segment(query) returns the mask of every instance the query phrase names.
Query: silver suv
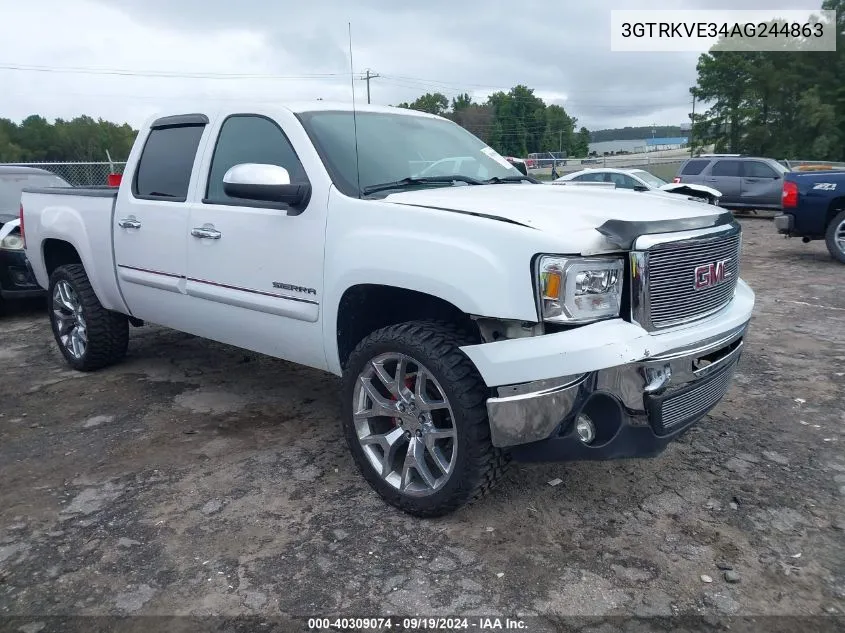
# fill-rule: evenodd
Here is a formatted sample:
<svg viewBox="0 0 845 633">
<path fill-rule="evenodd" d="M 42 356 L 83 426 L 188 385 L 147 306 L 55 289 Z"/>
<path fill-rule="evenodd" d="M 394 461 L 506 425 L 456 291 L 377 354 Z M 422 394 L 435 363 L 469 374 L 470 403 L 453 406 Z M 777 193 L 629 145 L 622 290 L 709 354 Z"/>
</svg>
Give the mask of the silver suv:
<svg viewBox="0 0 845 633">
<path fill-rule="evenodd" d="M 718 205 L 731 209 L 781 209 L 781 203 L 783 176 L 789 170 L 774 159 L 744 156 L 742 155 L 707 154 L 685 160 L 674 179 L 674 183 L 702 184 L 716 189 L 723 193 Z"/>
</svg>

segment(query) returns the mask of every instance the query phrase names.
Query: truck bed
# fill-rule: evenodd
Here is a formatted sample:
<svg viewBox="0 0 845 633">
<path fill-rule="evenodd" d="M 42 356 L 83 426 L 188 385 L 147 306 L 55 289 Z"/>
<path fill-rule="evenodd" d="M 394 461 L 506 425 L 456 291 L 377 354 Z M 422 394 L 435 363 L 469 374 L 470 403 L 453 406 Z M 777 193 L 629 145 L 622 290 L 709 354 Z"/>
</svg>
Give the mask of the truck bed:
<svg viewBox="0 0 845 633">
<path fill-rule="evenodd" d="M 113 218 L 118 189 L 113 187 L 61 187 L 27 188 L 22 191 L 21 204 L 23 208 L 26 243 L 26 254 L 39 285 L 47 290 L 50 276 L 49 257 L 45 256 L 45 252 L 58 246 L 57 242 L 72 243 L 92 283 L 103 306 L 116 311 L 125 311 L 125 304 L 119 290 L 113 262 Z"/>
<path fill-rule="evenodd" d="M 823 239 L 829 222 L 832 218 L 834 210 L 841 207 L 843 198 L 845 198 L 845 170 L 831 170 L 827 171 L 790 172 L 785 175 L 785 183 L 796 183 L 798 190 L 797 206 L 784 205 L 783 212 L 793 216 L 794 222 L 788 233 L 794 236 L 815 239 Z"/>
</svg>

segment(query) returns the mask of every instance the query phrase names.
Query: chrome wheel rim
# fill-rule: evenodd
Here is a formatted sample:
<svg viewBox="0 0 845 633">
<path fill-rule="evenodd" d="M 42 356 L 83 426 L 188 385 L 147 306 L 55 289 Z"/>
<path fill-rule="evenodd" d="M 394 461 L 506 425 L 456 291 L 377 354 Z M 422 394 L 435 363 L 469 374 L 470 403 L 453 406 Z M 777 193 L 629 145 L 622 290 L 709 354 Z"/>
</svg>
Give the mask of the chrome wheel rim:
<svg viewBox="0 0 845 633">
<path fill-rule="evenodd" d="M 81 302 L 76 292 L 68 281 L 61 280 L 55 286 L 52 299 L 52 311 L 57 335 L 63 347 L 74 359 L 81 359 L 87 347 L 87 329 L 85 320 L 83 315 Z"/>
<path fill-rule="evenodd" d="M 836 228 L 834 232 L 834 240 L 836 245 L 840 252 L 845 253 L 845 220 L 843 220 Z"/>
<path fill-rule="evenodd" d="M 404 494 L 417 497 L 430 495 L 441 489 L 449 479 L 456 466 L 458 441 L 453 412 L 442 387 L 430 371 L 412 357 L 399 353 L 384 353 L 373 358 L 358 376 L 353 394 L 353 416 L 356 435 L 368 462 L 384 482 Z"/>
</svg>

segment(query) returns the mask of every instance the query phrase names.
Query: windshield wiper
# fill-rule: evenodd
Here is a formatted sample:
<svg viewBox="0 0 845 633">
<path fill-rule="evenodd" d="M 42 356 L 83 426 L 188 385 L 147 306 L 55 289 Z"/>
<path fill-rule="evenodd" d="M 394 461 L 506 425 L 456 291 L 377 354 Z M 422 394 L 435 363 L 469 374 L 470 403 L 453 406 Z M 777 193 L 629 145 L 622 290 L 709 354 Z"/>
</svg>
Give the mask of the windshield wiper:
<svg viewBox="0 0 845 633">
<path fill-rule="evenodd" d="M 449 176 L 407 177 L 396 181 L 371 185 L 363 188 L 362 192 L 364 195 L 392 189 L 398 189 L 410 186 L 428 184 L 447 184 L 455 182 L 462 182 L 473 185 L 480 185 L 484 182 L 470 177 L 459 175 L 451 175 Z"/>
<path fill-rule="evenodd" d="M 525 175 L 519 175 L 517 176 L 493 177 L 484 181 L 484 183 L 489 184 L 511 183 L 514 182 L 527 181 L 536 184 L 540 184 L 539 180 L 533 177 Z"/>
</svg>

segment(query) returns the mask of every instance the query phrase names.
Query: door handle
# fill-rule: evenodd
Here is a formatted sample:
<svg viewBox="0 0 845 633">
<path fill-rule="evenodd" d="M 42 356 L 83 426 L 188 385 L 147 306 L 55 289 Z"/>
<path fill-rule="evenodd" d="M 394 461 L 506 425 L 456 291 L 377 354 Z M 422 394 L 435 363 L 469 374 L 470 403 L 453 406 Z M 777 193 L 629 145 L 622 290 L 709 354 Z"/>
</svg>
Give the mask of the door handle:
<svg viewBox="0 0 845 633">
<path fill-rule="evenodd" d="M 214 229 L 213 225 L 207 224 L 201 227 L 194 227 L 191 231 L 191 235 L 203 239 L 220 239 L 223 234 L 219 231 Z"/>
<path fill-rule="evenodd" d="M 134 216 L 130 216 L 130 217 L 122 219 L 118 221 L 118 226 L 122 228 L 133 229 L 137 229 L 141 227 L 141 223 L 136 220 Z"/>
</svg>

